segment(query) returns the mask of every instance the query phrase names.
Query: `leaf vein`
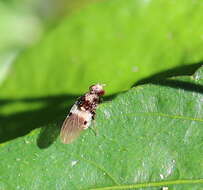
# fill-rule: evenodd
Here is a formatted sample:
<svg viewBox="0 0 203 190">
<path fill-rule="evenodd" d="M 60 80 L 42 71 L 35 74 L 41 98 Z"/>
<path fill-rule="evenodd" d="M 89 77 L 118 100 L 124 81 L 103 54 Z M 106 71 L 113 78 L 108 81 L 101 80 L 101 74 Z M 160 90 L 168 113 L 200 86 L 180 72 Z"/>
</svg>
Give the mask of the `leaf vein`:
<svg viewBox="0 0 203 190">
<path fill-rule="evenodd" d="M 192 121 L 203 122 L 203 118 L 197 118 L 187 117 L 179 115 L 173 115 L 157 112 L 138 112 L 140 113 L 136 112 L 138 113 L 133 113 L 133 115 L 137 115 L 138 116 L 142 115 L 146 116 L 144 115 L 149 116 L 155 116 L 166 117 L 175 119 L 188 120 Z M 129 115 L 131 114 L 130 112 Z"/>
<path fill-rule="evenodd" d="M 120 185 L 114 177 L 115 176 L 111 175 L 109 172 L 108 173 L 106 169 L 100 166 L 96 163 L 94 161 L 88 160 L 83 157 L 80 158 L 84 161 L 85 161 L 94 166 L 106 174 L 107 174 L 107 175 L 116 185 Z"/>
</svg>

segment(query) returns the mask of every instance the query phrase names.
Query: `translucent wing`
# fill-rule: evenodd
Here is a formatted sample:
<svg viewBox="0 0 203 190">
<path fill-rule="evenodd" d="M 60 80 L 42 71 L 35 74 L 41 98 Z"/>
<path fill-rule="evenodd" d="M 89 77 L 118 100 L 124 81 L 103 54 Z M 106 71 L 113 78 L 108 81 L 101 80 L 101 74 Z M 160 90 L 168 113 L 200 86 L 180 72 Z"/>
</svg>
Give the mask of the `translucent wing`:
<svg viewBox="0 0 203 190">
<path fill-rule="evenodd" d="M 85 119 L 82 116 L 81 118 L 78 114 L 74 114 L 73 112 L 73 114 L 67 117 L 64 122 L 62 126 L 60 134 L 61 140 L 64 144 L 67 144 L 72 142 L 75 138 L 79 136 L 81 132 L 84 128 Z"/>
</svg>

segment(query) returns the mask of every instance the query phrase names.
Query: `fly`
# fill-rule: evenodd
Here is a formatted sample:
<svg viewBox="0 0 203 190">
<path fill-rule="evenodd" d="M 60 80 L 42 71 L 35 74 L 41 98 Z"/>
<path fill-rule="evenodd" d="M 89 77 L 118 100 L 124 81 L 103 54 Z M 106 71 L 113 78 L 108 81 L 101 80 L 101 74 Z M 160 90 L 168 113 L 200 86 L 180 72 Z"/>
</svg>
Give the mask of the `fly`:
<svg viewBox="0 0 203 190">
<path fill-rule="evenodd" d="M 91 123 L 91 121 L 95 119 L 96 111 L 96 109 L 99 103 L 101 103 L 101 98 L 105 93 L 104 89 L 103 88 L 104 85 L 100 84 L 96 84 L 89 87 L 89 92 L 88 92 L 84 95 L 78 98 L 78 99 L 72 107 L 68 115 L 63 123 L 60 134 L 61 139 L 62 143 L 67 144 L 71 143 L 75 138 L 79 136 L 81 132 L 89 127 Z"/>
</svg>

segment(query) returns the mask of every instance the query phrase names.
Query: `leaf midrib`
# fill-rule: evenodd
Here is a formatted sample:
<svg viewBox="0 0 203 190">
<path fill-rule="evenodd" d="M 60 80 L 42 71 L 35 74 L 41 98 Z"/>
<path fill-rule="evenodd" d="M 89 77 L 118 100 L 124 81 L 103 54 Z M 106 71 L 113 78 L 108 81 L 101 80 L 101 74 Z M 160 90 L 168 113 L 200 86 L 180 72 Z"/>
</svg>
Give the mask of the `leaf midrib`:
<svg viewBox="0 0 203 190">
<path fill-rule="evenodd" d="M 153 182 L 144 183 L 128 185 L 113 186 L 97 188 L 92 188 L 88 190 L 110 190 L 129 189 L 133 189 L 149 187 L 161 187 L 170 185 L 174 185 L 189 184 L 201 184 L 203 183 L 203 179 L 184 179 L 180 180 L 165 181 Z"/>
</svg>

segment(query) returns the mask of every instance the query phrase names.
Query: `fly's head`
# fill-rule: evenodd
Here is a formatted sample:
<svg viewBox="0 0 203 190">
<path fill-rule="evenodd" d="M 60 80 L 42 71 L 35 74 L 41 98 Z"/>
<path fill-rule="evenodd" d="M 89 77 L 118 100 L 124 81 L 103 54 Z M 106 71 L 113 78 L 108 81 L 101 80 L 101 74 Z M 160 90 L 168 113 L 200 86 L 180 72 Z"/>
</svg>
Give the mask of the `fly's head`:
<svg viewBox="0 0 203 190">
<path fill-rule="evenodd" d="M 106 85 L 102 84 L 97 84 L 90 86 L 89 91 L 90 89 L 90 93 L 95 94 L 97 94 L 99 96 L 103 96 L 105 93 L 104 89 L 102 88 Z"/>
</svg>

